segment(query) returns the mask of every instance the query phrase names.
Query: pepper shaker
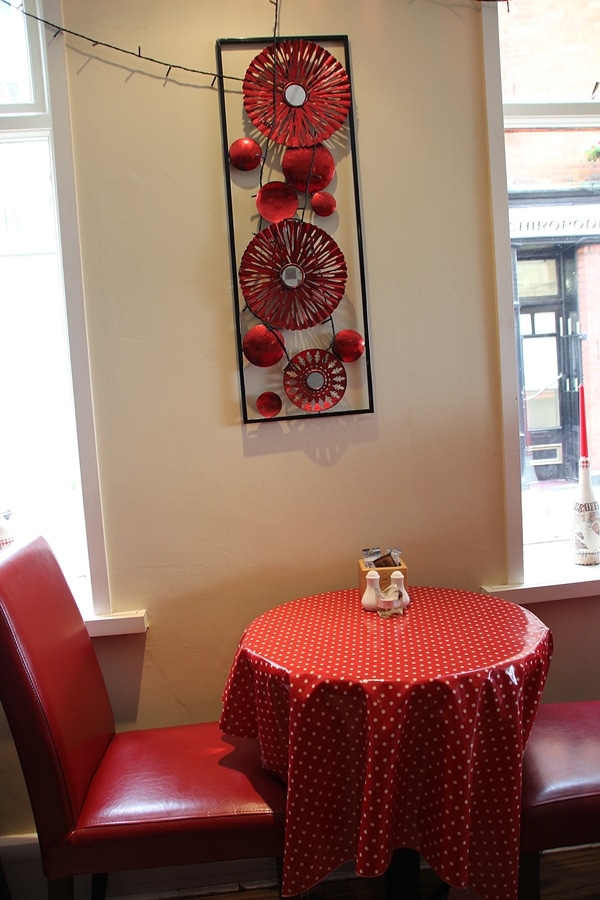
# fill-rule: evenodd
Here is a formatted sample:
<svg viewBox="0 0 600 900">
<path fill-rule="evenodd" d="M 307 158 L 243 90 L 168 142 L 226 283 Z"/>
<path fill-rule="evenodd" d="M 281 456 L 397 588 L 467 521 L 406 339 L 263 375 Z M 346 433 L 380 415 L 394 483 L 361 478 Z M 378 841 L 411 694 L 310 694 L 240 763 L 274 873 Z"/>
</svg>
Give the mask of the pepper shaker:
<svg viewBox="0 0 600 900">
<path fill-rule="evenodd" d="M 380 578 L 379 572 L 373 569 L 366 573 L 366 587 L 361 600 L 362 607 L 366 610 L 371 611 L 375 611 L 378 606 L 379 588 Z"/>
<path fill-rule="evenodd" d="M 403 610 L 410 604 L 410 598 L 404 585 L 404 574 L 400 571 L 394 571 L 391 575 L 391 582 L 396 588 L 398 592 L 398 597 L 400 601 L 400 604 Z"/>
</svg>

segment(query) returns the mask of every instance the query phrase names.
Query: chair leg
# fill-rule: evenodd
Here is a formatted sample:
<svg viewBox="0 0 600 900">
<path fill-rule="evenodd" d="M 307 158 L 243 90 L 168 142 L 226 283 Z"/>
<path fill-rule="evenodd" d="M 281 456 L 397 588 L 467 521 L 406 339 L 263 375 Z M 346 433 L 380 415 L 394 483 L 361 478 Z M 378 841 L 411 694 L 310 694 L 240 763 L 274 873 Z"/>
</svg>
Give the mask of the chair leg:
<svg viewBox="0 0 600 900">
<path fill-rule="evenodd" d="M 394 851 L 391 863 L 384 876 L 384 892 L 385 900 L 420 900 L 420 856 L 417 851 L 407 848 L 400 848 Z"/>
<path fill-rule="evenodd" d="M 541 854 L 537 852 L 531 853 L 522 853 L 520 857 L 519 866 L 519 900 L 540 900 L 540 858 Z"/>
<path fill-rule="evenodd" d="M 106 900 L 108 877 L 108 873 L 97 873 L 92 875 L 91 894 L 91 900 Z"/>
<path fill-rule="evenodd" d="M 0 862 L 0 900 L 11 900 L 11 896 L 10 893 L 1 861 Z"/>
<path fill-rule="evenodd" d="M 48 900 L 74 900 L 74 879 L 71 875 L 70 877 L 53 879 L 48 879 Z"/>
</svg>

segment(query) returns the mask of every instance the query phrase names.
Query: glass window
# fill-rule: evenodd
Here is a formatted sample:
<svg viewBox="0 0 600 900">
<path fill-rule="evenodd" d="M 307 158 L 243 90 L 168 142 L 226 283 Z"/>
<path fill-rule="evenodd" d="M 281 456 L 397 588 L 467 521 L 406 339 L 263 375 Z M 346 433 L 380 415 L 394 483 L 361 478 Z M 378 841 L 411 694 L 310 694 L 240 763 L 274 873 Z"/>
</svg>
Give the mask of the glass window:
<svg viewBox="0 0 600 900">
<path fill-rule="evenodd" d="M 0 105 L 31 103 L 34 97 L 27 36 L 26 20 L 21 11 L 16 8 L 18 3 L 0 2 Z"/>
<path fill-rule="evenodd" d="M 11 524 L 16 534 L 44 534 L 80 596 L 80 583 L 89 581 L 89 576 L 71 380 L 65 310 L 57 232 L 50 140 L 49 134 L 21 134 L 3 138 L 0 131 L 0 364 L 5 387 L 0 393 L 0 419 L 4 439 L 0 443 L 0 506 L 11 511 Z"/>
<path fill-rule="evenodd" d="M 600 341 L 598 302 L 600 283 L 600 89 L 594 102 L 592 98 L 598 77 L 598 9 L 595 0 L 544 0 L 543 9 L 536 4 L 524 3 L 497 6 L 499 64 L 504 115 L 504 144 L 513 270 L 513 296 L 517 346 L 523 540 L 525 545 L 561 541 L 569 560 L 570 518 L 580 452 L 578 395 L 581 382 L 586 385 L 588 440 L 593 483 L 600 483 L 600 375 L 595 358 Z"/>
<path fill-rule="evenodd" d="M 558 292 L 558 285 L 555 259 L 519 259 L 517 263 L 517 273 L 518 291 L 520 297 L 533 297 L 556 296 Z"/>
<path fill-rule="evenodd" d="M 561 0 L 557 2 L 544 0 L 543 4 L 518 2 L 511 4 L 509 11 L 504 4 L 499 4 L 501 20 L 500 41 L 504 103 L 535 103 L 580 102 L 589 100 L 598 74 L 598 8 L 595 0 Z"/>
<path fill-rule="evenodd" d="M 3 388 L 0 392 L 0 507 L 18 539 L 41 534 L 49 541 L 85 615 L 111 612 L 96 460 L 78 248 L 77 224 L 70 213 L 61 215 L 61 195 L 66 209 L 74 209 L 70 148 L 67 90 L 53 95 L 54 112 L 61 124 L 57 131 L 49 114 L 45 87 L 47 66 L 39 18 L 60 23 L 60 0 L 45 0 L 44 10 L 38 0 L 25 0 L 24 4 L 0 2 L 0 368 Z M 65 86 L 64 54 L 58 44 L 52 44 L 54 78 Z M 78 406 L 74 402 L 70 347 L 76 341 L 74 359 Z M 69 251 L 67 268 L 62 260 L 61 237 Z M 60 141 L 61 170 L 55 167 L 55 148 Z"/>
</svg>

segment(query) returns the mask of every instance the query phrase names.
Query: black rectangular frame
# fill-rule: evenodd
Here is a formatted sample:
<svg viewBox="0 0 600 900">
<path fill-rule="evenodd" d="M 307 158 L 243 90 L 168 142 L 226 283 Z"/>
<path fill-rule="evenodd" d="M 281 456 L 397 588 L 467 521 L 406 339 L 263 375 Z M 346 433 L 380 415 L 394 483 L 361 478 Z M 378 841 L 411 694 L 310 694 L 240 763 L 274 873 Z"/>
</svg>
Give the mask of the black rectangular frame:
<svg viewBox="0 0 600 900">
<path fill-rule="evenodd" d="M 260 415 L 252 406 L 252 397 L 257 391 L 253 384 L 264 376 L 266 390 L 272 389 L 268 380 L 274 375 L 247 363 L 243 351 L 242 316 L 246 308 L 239 283 L 240 250 L 239 215 L 241 204 L 237 186 L 233 185 L 229 154 L 230 142 L 240 137 L 254 137 L 258 142 L 263 136 L 253 126 L 243 108 L 242 82 L 245 69 L 252 59 L 274 40 L 272 36 L 252 38 L 225 38 L 216 40 L 216 51 L 225 187 L 226 191 L 231 270 L 242 415 L 244 423 L 314 418 L 326 416 L 354 415 L 374 412 L 365 267 L 353 102 L 351 102 L 346 122 L 340 132 L 345 131 L 347 138 L 347 162 L 351 171 L 346 170 L 344 179 L 347 195 L 353 194 L 351 221 L 346 228 L 346 243 L 341 248 L 347 261 L 349 257 L 347 292 L 361 292 L 355 305 L 349 300 L 348 318 L 354 320 L 343 326 L 356 329 L 364 338 L 365 350 L 359 361 L 346 364 L 346 371 L 353 382 L 352 394 L 329 409 L 317 412 L 303 410 L 286 401 L 280 414 L 271 419 Z M 346 35 L 301 37 L 323 46 L 343 64 L 351 86 L 349 41 Z M 248 197 L 256 198 L 258 183 L 253 188 L 251 173 L 234 173 Z M 248 243 L 255 233 L 248 205 L 246 209 Z M 229 134 L 234 116 L 240 113 L 236 133 Z M 226 70 L 225 61 L 236 61 L 238 67 L 234 72 Z M 319 219 L 318 226 L 327 231 L 329 222 Z M 276 38 L 279 41 L 300 40 L 300 36 Z M 346 294 L 340 304 L 341 309 L 346 299 Z"/>
</svg>

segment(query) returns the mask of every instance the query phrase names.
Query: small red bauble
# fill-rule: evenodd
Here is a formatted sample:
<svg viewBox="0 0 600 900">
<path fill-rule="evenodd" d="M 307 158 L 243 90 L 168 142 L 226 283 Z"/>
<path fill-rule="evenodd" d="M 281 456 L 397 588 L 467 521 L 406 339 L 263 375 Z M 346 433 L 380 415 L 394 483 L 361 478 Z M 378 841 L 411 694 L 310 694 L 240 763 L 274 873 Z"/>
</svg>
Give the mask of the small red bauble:
<svg viewBox="0 0 600 900">
<path fill-rule="evenodd" d="M 237 169 L 243 171 L 250 171 L 255 169 L 260 165 L 262 158 L 262 151 L 260 146 L 255 140 L 245 137 L 237 140 L 232 143 L 229 149 L 229 157 L 231 164 Z"/>
<path fill-rule="evenodd" d="M 263 323 L 250 328 L 243 339 L 243 352 L 249 362 L 258 367 L 271 367 L 280 361 L 284 355 L 285 341 L 282 335 L 278 332 L 268 328 Z"/>
<path fill-rule="evenodd" d="M 277 416 L 281 410 L 282 406 L 282 400 L 276 393 L 268 391 L 263 393 L 257 398 L 256 405 L 258 413 L 265 418 L 271 418 Z"/>
<path fill-rule="evenodd" d="M 311 208 L 316 214 L 322 217 L 326 217 L 332 215 L 336 209 L 336 201 L 332 194 L 326 191 L 320 191 L 311 196 Z"/>
<path fill-rule="evenodd" d="M 365 348 L 365 342 L 364 337 L 357 332 L 351 329 L 345 329 L 336 334 L 331 351 L 343 362 L 349 363 L 357 360 L 363 355 Z"/>
</svg>

